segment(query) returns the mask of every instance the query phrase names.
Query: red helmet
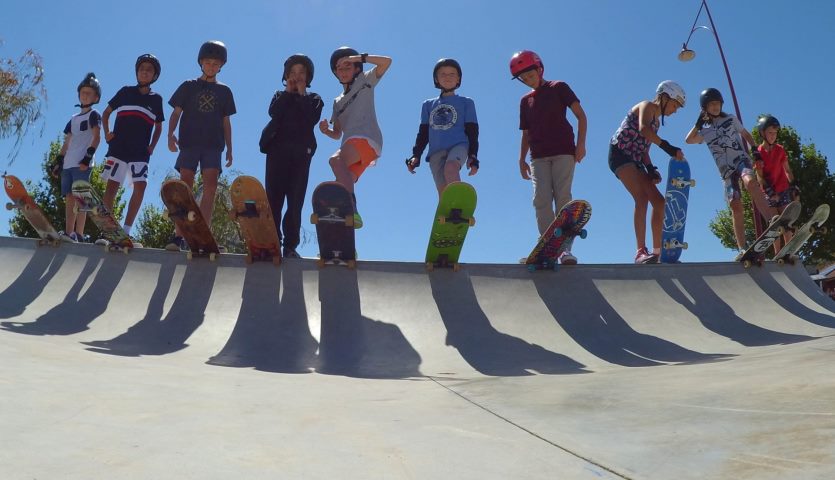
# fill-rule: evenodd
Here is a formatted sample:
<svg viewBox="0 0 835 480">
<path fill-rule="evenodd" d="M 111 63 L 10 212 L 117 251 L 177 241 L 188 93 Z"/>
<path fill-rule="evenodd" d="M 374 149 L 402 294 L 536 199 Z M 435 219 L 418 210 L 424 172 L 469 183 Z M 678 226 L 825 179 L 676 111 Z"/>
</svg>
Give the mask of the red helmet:
<svg viewBox="0 0 835 480">
<path fill-rule="evenodd" d="M 510 69 L 513 79 L 515 79 L 524 72 L 537 68 L 545 68 L 539 56 L 535 52 L 528 50 L 524 50 L 514 54 L 510 61 Z"/>
</svg>

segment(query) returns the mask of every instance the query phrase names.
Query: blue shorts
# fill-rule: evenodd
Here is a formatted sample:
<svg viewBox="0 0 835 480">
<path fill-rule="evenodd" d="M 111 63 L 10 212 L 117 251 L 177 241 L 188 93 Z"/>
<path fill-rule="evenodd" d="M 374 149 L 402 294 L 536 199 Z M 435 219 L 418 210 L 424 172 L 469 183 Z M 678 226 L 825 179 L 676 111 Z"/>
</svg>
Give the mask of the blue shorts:
<svg viewBox="0 0 835 480">
<path fill-rule="evenodd" d="M 73 181 L 84 180 L 89 182 L 90 174 L 90 167 L 87 170 L 81 171 L 80 167 L 74 167 L 62 169 L 61 178 L 61 194 L 65 197 L 71 193 Z"/>
<path fill-rule="evenodd" d="M 751 161 L 746 157 L 739 161 L 736 165 L 733 170 L 723 172 L 723 178 L 726 201 L 729 203 L 735 200 L 741 199 L 741 193 L 740 182 L 743 177 L 755 175 Z"/>
<path fill-rule="evenodd" d="M 222 166 L 221 159 L 223 151 L 196 147 L 194 148 L 181 148 L 175 164 L 175 169 L 179 172 L 184 168 L 197 173 L 199 165 L 200 170 L 211 169 L 215 168 L 222 173 Z"/>
</svg>

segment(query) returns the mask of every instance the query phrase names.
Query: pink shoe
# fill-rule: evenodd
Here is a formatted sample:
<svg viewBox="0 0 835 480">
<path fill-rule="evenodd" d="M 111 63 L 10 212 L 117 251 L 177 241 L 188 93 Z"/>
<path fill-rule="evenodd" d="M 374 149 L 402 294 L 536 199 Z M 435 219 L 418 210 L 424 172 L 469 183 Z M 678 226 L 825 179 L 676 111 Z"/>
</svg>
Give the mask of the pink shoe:
<svg viewBox="0 0 835 480">
<path fill-rule="evenodd" d="M 646 247 L 644 247 L 640 249 L 639 248 L 635 256 L 635 264 L 649 264 L 658 263 L 658 255 L 649 252 Z"/>
</svg>

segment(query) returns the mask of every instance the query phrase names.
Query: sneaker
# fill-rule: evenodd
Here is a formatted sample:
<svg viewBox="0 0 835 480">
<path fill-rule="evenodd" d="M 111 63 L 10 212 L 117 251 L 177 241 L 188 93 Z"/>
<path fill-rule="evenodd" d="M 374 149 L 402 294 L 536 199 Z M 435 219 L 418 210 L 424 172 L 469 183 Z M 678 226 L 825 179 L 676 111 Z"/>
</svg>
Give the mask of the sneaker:
<svg viewBox="0 0 835 480">
<path fill-rule="evenodd" d="M 558 258 L 560 265 L 577 265 L 577 258 L 572 255 L 570 251 L 566 250 L 561 253 Z"/>
<path fill-rule="evenodd" d="M 75 243 L 79 243 L 83 242 L 83 240 L 76 232 L 72 232 L 67 236 Z"/>
<path fill-rule="evenodd" d="M 70 235 L 66 234 L 63 230 L 59 232 L 59 237 L 60 237 L 62 241 L 70 243 L 77 243 L 77 241 L 73 238 L 74 232 Z"/>
<path fill-rule="evenodd" d="M 284 248 L 283 253 L 283 257 L 286 258 L 301 258 L 301 257 L 295 249 L 291 248 Z"/>
<path fill-rule="evenodd" d="M 185 249 L 186 247 L 183 237 L 178 236 L 174 236 L 165 246 L 165 250 L 172 251 L 180 251 Z"/>
<path fill-rule="evenodd" d="M 219 253 L 224 254 L 222 253 L 227 253 L 227 249 L 225 246 L 221 245 L 219 245 L 218 248 Z"/>
<path fill-rule="evenodd" d="M 354 229 L 358 229 L 362 228 L 363 224 L 362 218 L 361 217 L 359 213 L 355 211 L 354 216 L 353 214 L 354 222 Z"/>
<path fill-rule="evenodd" d="M 98 238 L 94 243 L 99 246 L 107 246 L 111 243 L 108 240 L 102 237 L 103 238 Z"/>
<path fill-rule="evenodd" d="M 637 251 L 635 258 L 635 264 L 651 264 L 658 263 L 658 255 L 649 252 L 645 246 Z"/>
</svg>

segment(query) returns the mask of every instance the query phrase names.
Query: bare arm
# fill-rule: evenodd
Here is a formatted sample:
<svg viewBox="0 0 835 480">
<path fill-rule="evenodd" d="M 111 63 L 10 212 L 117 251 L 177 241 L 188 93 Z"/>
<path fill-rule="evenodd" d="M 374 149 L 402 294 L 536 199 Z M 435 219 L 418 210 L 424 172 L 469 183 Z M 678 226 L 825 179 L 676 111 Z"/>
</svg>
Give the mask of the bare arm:
<svg viewBox="0 0 835 480">
<path fill-rule="evenodd" d="M 156 122 L 153 133 L 151 142 L 148 148 L 149 155 L 153 153 L 161 135 L 162 131 L 162 122 Z"/>
<path fill-rule="evenodd" d="M 72 133 L 67 133 L 64 138 L 64 142 L 62 146 L 59 154 L 63 156 L 66 155 L 70 141 L 72 137 Z"/>
<path fill-rule="evenodd" d="M 109 118 L 113 110 L 108 104 L 103 113 L 101 121 L 105 136 L 105 141 L 109 143 L 115 136 L 110 130 L 109 125 Z"/>
<path fill-rule="evenodd" d="M 328 120 L 322 119 L 319 124 L 320 131 L 331 139 L 338 140 L 341 138 L 342 132 L 341 126 L 338 120 L 334 122 L 332 130 L 329 126 L 330 126 Z"/>
<path fill-rule="evenodd" d="M 168 130 L 168 145 L 169 151 L 174 152 L 178 152 L 178 141 L 174 133 L 177 127 L 179 121 L 182 114 L 182 107 L 175 107 L 170 119 Z"/>
<path fill-rule="evenodd" d="M 578 164 L 585 157 L 586 151 L 585 145 L 586 141 L 587 122 L 587 118 L 583 108 L 577 100 L 570 107 L 572 111 L 577 119 L 578 124 L 577 131 L 578 129 L 575 156 L 575 160 Z"/>
<path fill-rule="evenodd" d="M 374 65 L 377 67 L 375 71 L 376 75 L 378 79 L 382 77 L 388 69 L 392 63 L 392 59 L 389 57 L 377 55 L 366 55 L 365 61 Z M 358 62 L 362 62 L 362 56 L 360 55 L 348 57 L 348 61 Z"/>
<path fill-rule="evenodd" d="M 651 102 L 643 101 L 637 105 L 638 109 L 638 121 L 640 134 L 652 143 L 657 145 L 661 143 L 662 140 L 652 128 L 652 124 L 656 118 L 658 113 L 658 107 Z"/>
<path fill-rule="evenodd" d="M 526 160 L 529 149 L 528 130 L 522 130 L 520 145 L 520 152 L 519 163 L 520 171 L 522 178 L 526 180 L 530 180 L 530 167 Z"/>
<path fill-rule="evenodd" d="M 698 144 L 703 143 L 704 139 L 701 135 L 699 135 L 697 127 L 693 127 L 686 137 L 684 141 L 688 144 Z"/>
</svg>

